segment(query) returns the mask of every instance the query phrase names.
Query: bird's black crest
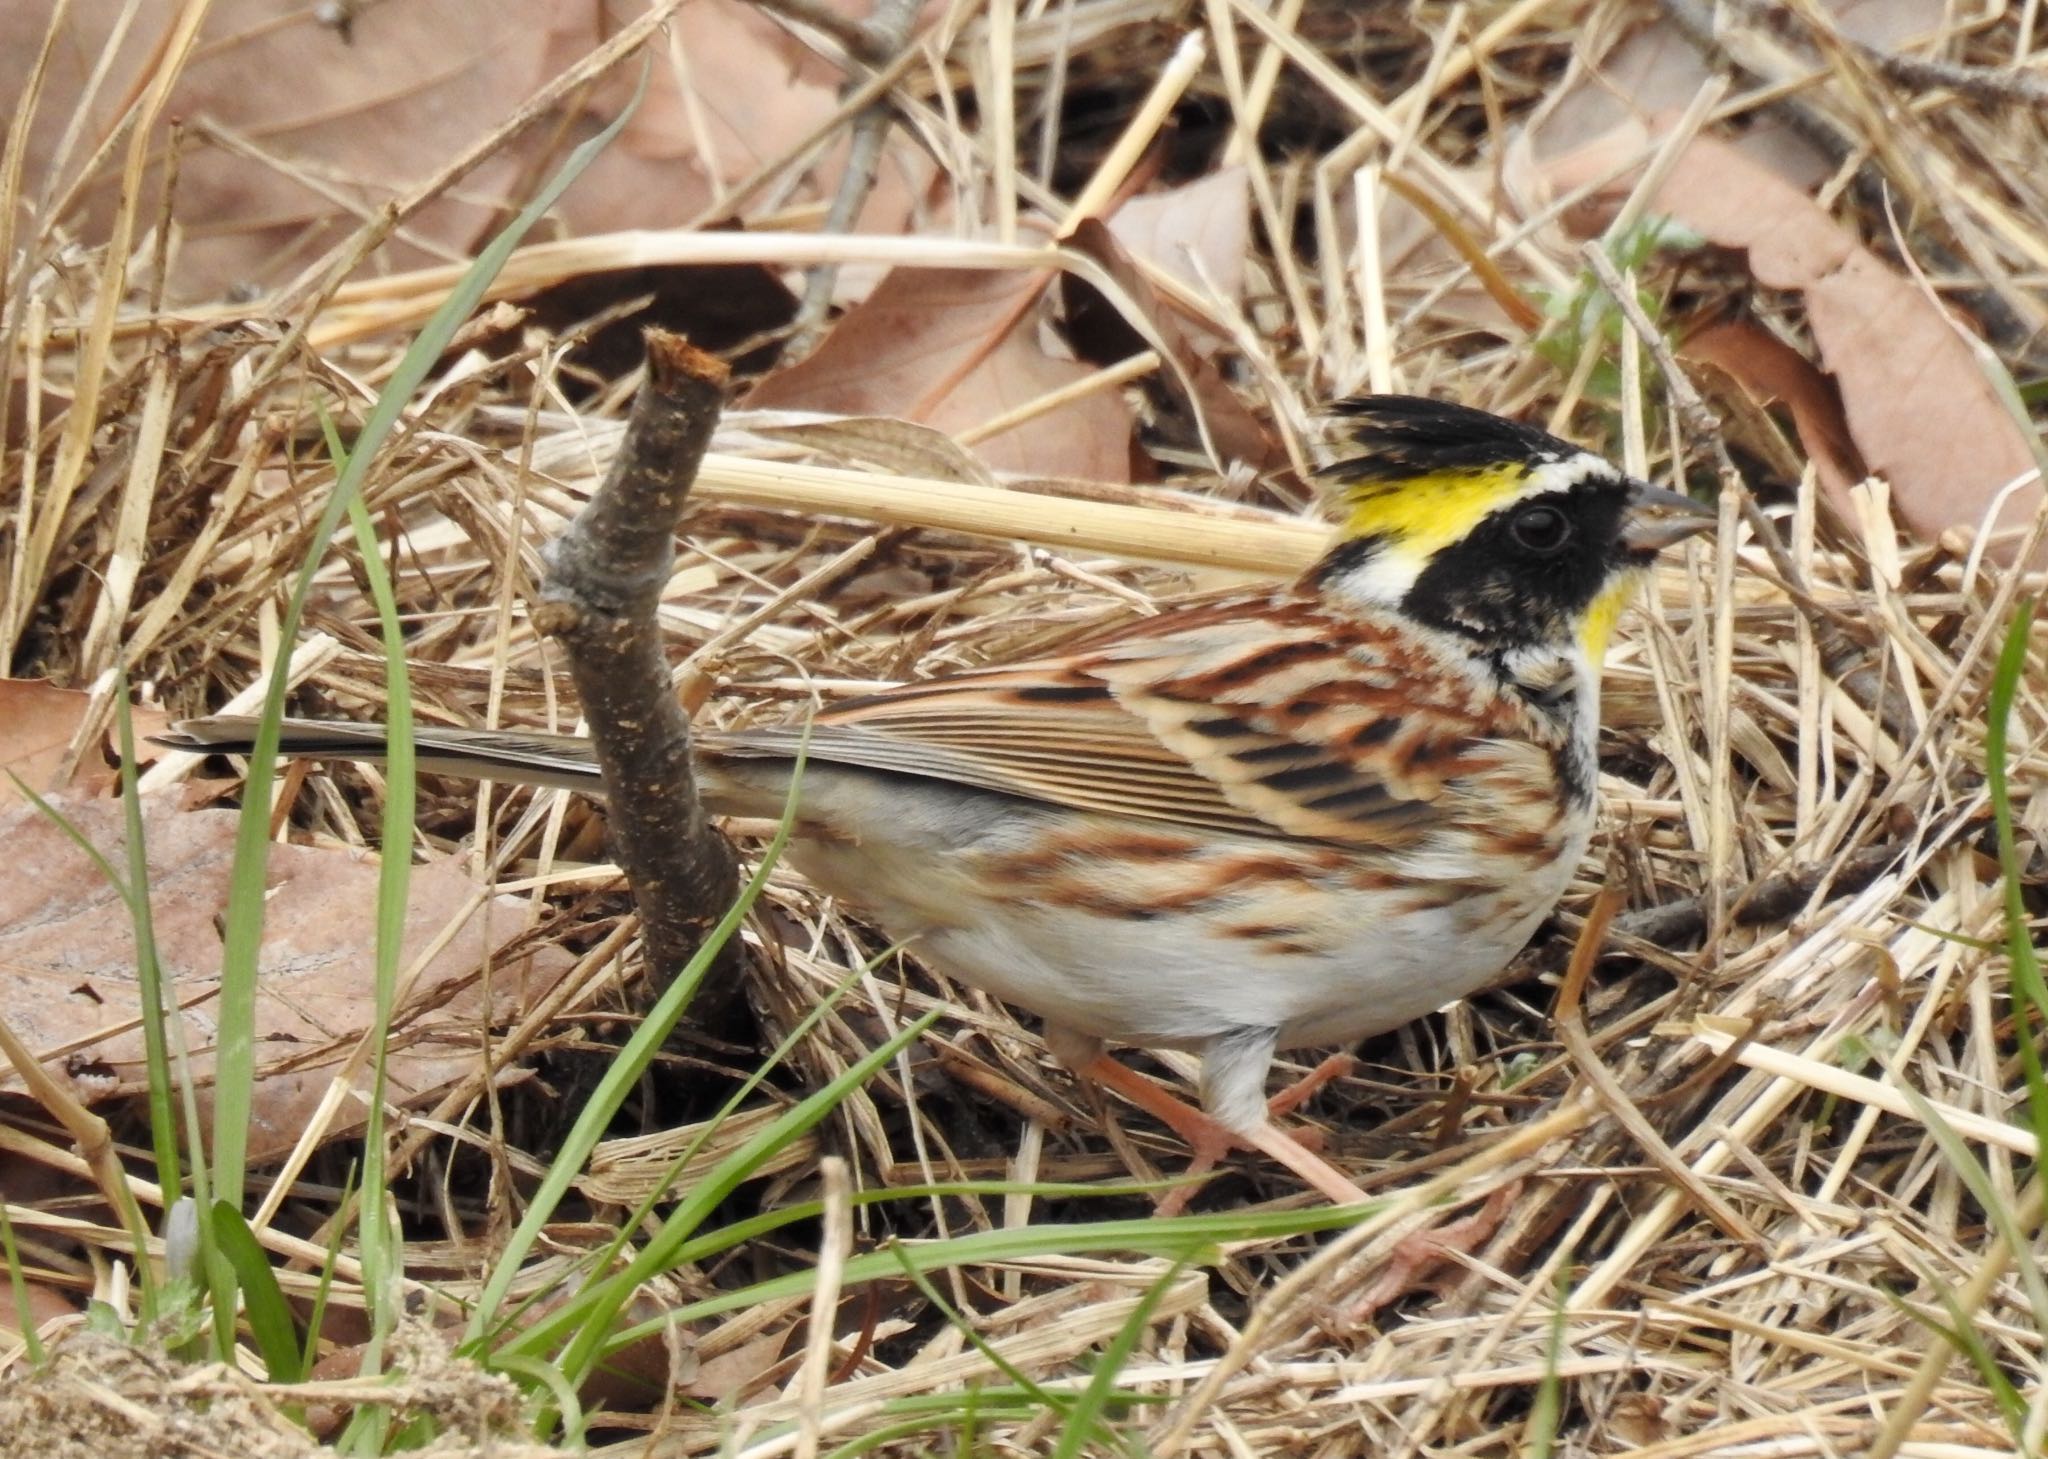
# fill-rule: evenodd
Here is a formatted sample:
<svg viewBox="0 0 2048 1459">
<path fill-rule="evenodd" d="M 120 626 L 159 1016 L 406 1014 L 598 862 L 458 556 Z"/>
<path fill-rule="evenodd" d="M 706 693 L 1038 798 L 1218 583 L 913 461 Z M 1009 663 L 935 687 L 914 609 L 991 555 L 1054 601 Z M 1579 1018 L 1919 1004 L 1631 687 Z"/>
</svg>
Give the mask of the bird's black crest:
<svg viewBox="0 0 2048 1459">
<path fill-rule="evenodd" d="M 1360 452 L 1325 466 L 1319 475 L 1349 482 L 1387 481 L 1439 471 L 1469 470 L 1518 462 L 1532 465 L 1565 459 L 1582 449 L 1540 429 L 1475 408 L 1417 396 L 1368 395 L 1337 402 L 1331 410 L 1346 421 L 1339 433 Z"/>
</svg>

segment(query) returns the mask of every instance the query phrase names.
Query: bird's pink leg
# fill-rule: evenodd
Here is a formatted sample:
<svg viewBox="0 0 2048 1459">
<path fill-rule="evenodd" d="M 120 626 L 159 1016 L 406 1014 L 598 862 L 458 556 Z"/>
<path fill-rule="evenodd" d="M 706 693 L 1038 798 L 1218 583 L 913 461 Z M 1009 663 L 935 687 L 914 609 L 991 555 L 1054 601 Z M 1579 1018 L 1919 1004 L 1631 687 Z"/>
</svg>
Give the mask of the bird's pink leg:
<svg viewBox="0 0 2048 1459">
<path fill-rule="evenodd" d="M 1237 1132 L 1176 1097 L 1160 1085 L 1105 1054 L 1098 1054 L 1074 1072 L 1111 1090 L 1158 1119 L 1183 1139 L 1194 1155 L 1189 1174 L 1203 1174 L 1236 1147 L 1256 1148 L 1296 1173 L 1304 1182 L 1341 1205 L 1370 1200 L 1362 1189 L 1288 1133 L 1268 1124 L 1253 1132 Z M 1325 1065 L 1275 1098 L 1285 1111 L 1298 1105 L 1315 1088 L 1342 1073 L 1346 1066 L 1332 1068 L 1334 1061 L 1325 1061 Z M 1191 1184 L 1168 1193 L 1159 1204 L 1160 1214 L 1176 1215 L 1199 1186 Z M 1296 1091 L 1313 1080 L 1308 1089 Z"/>
</svg>

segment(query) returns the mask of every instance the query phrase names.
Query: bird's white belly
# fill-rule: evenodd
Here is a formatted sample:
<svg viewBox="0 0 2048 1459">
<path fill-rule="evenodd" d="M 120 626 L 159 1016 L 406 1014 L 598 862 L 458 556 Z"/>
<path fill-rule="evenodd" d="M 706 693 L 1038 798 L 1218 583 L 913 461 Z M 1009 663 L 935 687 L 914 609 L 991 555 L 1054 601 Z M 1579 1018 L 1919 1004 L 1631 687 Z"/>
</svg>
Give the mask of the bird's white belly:
<svg viewBox="0 0 2048 1459">
<path fill-rule="evenodd" d="M 1184 855 L 1159 854 L 1149 861 L 1107 850 L 1092 860 L 1084 848 L 1049 864 L 1028 828 L 983 825 L 981 836 L 940 856 L 905 844 L 900 823 L 893 844 L 808 844 L 793 851 L 798 866 L 822 886 L 858 905 L 940 971 L 1067 1029 L 1118 1044 L 1199 1048 L 1232 1029 L 1278 1028 L 1280 1048 L 1343 1044 L 1411 1021 L 1471 992 L 1498 973 L 1552 909 L 1586 843 L 1585 828 L 1566 829 L 1553 861 L 1492 887 L 1435 882 L 1423 865 L 1396 890 L 1361 886 L 1356 862 L 1327 848 L 1200 840 Z M 1214 892 L 1195 901 L 1186 892 L 1206 876 Z M 1018 867 L 1057 866 L 1035 878 Z M 1299 860 L 1276 868 L 1273 856 Z M 1243 866 L 1262 874 L 1232 876 Z"/>
<path fill-rule="evenodd" d="M 1412 1021 L 1475 990 L 1502 969 L 1550 908 L 1545 906 L 1510 920 L 1509 908 L 1483 909 L 1468 902 L 1455 909 L 1376 917 L 1360 906 L 1361 923 L 1336 945 L 1313 954 L 1263 954 L 1220 946 L 1194 925 L 1114 927 L 1083 915 L 1038 910 L 1023 918 L 998 910 L 977 927 L 931 929 L 912 943 L 940 970 L 1069 1029 L 1111 1042 L 1154 1047 L 1201 1047 L 1231 1029 L 1277 1027 L 1279 1048 L 1343 1044 Z"/>
</svg>

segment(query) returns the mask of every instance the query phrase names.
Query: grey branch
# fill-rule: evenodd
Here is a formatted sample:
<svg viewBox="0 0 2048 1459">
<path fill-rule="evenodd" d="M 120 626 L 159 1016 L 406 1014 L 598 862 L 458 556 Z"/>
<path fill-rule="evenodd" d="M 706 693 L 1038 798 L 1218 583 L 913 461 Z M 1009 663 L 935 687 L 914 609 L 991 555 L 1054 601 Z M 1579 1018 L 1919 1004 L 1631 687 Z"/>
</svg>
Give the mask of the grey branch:
<svg viewBox="0 0 2048 1459">
<path fill-rule="evenodd" d="M 547 573 L 534 616 L 537 627 L 563 642 L 604 777 L 612 841 L 640 909 L 646 958 L 658 978 L 671 978 L 683 967 L 738 893 L 736 858 L 699 803 L 691 770 L 689 722 L 677 701 L 655 614 L 661 592 L 672 572 L 675 530 L 720 412 L 728 373 L 723 363 L 662 330 L 647 333 L 647 377 L 633 405 L 619 453 L 592 500 L 546 549 Z"/>
</svg>

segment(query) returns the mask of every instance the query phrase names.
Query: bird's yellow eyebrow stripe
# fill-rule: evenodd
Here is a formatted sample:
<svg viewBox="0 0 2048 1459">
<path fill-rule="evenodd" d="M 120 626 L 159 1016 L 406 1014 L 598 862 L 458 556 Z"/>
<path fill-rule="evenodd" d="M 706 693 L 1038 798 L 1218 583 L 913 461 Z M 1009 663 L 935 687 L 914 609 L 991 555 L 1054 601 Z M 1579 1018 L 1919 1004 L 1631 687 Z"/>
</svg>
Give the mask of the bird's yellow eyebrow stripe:
<svg viewBox="0 0 2048 1459">
<path fill-rule="evenodd" d="M 1489 513 L 1524 490 L 1530 473 L 1520 463 L 1465 471 L 1435 472 L 1383 482 L 1360 482 L 1344 486 L 1340 497 L 1348 509 L 1345 525 L 1346 538 L 1383 537 L 1425 560 L 1439 550 L 1466 537 Z"/>
</svg>

